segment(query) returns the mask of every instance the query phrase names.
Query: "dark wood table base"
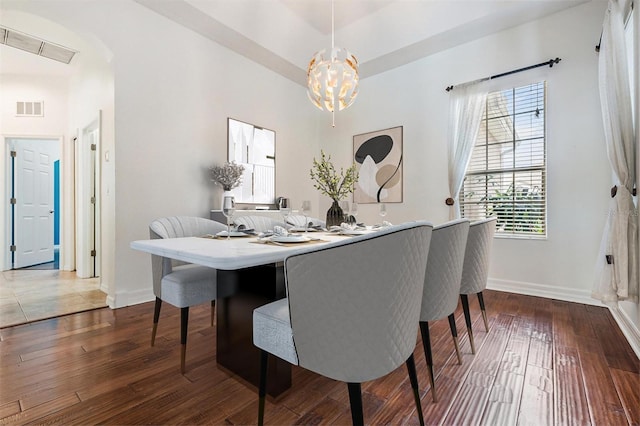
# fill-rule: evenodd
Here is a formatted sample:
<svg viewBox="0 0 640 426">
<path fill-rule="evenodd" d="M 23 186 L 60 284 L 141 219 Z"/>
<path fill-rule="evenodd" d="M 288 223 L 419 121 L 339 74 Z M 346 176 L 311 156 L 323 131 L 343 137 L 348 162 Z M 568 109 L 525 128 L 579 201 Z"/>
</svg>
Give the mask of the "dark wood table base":
<svg viewBox="0 0 640 426">
<path fill-rule="evenodd" d="M 217 270 L 218 297 L 216 301 L 217 319 L 217 363 L 258 387 L 259 381 L 260 350 L 253 345 L 253 309 L 286 296 L 283 267 L 281 263 L 236 270 Z M 267 393 L 272 396 L 277 396 L 291 387 L 291 364 L 271 355 L 269 362 L 267 385 Z"/>
</svg>

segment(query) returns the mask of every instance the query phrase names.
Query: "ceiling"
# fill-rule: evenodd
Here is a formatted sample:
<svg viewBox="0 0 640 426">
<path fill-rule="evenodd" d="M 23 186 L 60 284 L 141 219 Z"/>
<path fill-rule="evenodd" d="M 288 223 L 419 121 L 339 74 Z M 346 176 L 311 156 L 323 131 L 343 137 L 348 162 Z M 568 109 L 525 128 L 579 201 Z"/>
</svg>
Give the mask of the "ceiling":
<svg viewBox="0 0 640 426">
<path fill-rule="evenodd" d="M 534 20 L 589 1 L 584 0 L 334 0 L 335 45 L 347 49 L 356 56 L 360 64 L 360 79 L 365 78 L 406 64 L 424 57 L 502 30 Z M 331 46 L 331 0 L 134 0 L 140 4 L 272 70 L 301 85 L 306 87 L 306 70 L 309 60 L 316 51 Z M 33 72 L 63 75 L 72 73 L 73 60 L 71 66 L 36 56 L 17 49 L 0 46 L 1 61 L 0 72 Z M 41 35 L 51 42 L 74 47 L 64 30 Z M 12 25 L 14 29 L 29 33 L 28 29 Z M 44 32 L 43 25 L 37 25 L 38 32 Z"/>
<path fill-rule="evenodd" d="M 335 45 L 347 49 L 356 56 L 360 64 L 360 77 L 365 78 L 411 62 L 442 50 L 576 6 L 590 0 L 507 0 L 334 0 Z M 306 85 L 306 67 L 314 52 L 331 46 L 331 0 L 135 0 L 140 4 L 277 72 L 302 85 Z"/>
</svg>

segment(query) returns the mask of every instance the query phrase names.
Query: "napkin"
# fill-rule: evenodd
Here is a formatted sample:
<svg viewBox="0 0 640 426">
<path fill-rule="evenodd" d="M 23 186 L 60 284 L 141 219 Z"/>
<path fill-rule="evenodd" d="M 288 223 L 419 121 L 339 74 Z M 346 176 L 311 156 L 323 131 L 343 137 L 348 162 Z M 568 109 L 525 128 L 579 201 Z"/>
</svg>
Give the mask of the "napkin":
<svg viewBox="0 0 640 426">
<path fill-rule="evenodd" d="M 251 235 L 255 235 L 257 234 L 255 230 L 252 228 L 247 228 L 244 224 L 240 224 L 234 229 L 232 230 L 235 232 L 242 232 Z"/>
<path fill-rule="evenodd" d="M 340 232 L 344 231 L 361 230 L 365 230 L 367 229 L 364 223 L 352 224 L 342 222 L 340 226 L 331 226 L 329 229 L 330 232 Z"/>
<path fill-rule="evenodd" d="M 383 221 L 382 224 L 379 224 L 373 225 L 373 229 L 377 229 L 386 227 L 391 226 L 393 224 L 387 221 Z"/>
<path fill-rule="evenodd" d="M 264 232 L 259 233 L 257 237 L 262 238 L 273 236 L 285 236 L 289 235 L 289 233 L 286 228 L 279 226 L 275 225 L 273 230 L 269 230 Z"/>
</svg>

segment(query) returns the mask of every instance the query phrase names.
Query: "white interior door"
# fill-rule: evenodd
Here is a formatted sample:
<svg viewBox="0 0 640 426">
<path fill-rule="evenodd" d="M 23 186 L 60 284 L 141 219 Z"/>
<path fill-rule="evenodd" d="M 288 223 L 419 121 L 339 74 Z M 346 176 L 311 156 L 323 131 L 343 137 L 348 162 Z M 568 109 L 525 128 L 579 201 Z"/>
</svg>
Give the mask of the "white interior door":
<svg viewBox="0 0 640 426">
<path fill-rule="evenodd" d="M 100 273 L 100 217 L 99 213 L 100 209 L 99 191 L 100 185 L 100 173 L 98 157 L 100 150 L 100 113 L 97 118 L 81 131 L 80 139 L 76 141 L 76 234 L 76 272 L 79 278 L 97 277 Z"/>
<path fill-rule="evenodd" d="M 53 173 L 54 163 L 59 157 L 59 150 L 58 139 L 15 139 L 14 144 L 15 157 L 14 170 L 14 194 L 15 204 L 13 228 L 14 254 L 14 268 L 21 268 L 53 261 L 54 257 L 53 237 L 54 233 L 53 213 L 54 197 L 54 178 Z"/>
</svg>

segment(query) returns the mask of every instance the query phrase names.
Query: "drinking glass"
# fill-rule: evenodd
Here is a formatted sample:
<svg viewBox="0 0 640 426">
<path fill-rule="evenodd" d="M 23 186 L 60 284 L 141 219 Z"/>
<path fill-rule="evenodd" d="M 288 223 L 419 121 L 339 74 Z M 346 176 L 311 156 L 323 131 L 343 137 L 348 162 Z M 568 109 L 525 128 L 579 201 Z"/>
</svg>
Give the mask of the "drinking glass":
<svg viewBox="0 0 640 426">
<path fill-rule="evenodd" d="M 305 233 L 308 232 L 309 223 L 308 222 L 308 215 L 310 212 L 311 208 L 311 204 L 309 200 L 304 200 L 302 203 L 301 208 L 301 212 L 303 215 L 305 219 L 305 223 L 304 225 L 305 229 Z"/>
<path fill-rule="evenodd" d="M 379 215 L 383 218 L 385 217 L 387 213 L 386 208 L 386 204 L 384 203 L 380 203 L 379 210 Z"/>
<path fill-rule="evenodd" d="M 341 208 L 343 212 L 343 223 L 348 223 L 349 221 L 349 201 L 345 200 L 343 200 L 339 202 Z"/>
<path fill-rule="evenodd" d="M 358 204 L 355 202 L 354 201 L 351 205 L 350 215 L 356 218 L 358 214 Z"/>
<path fill-rule="evenodd" d="M 279 210 L 283 217 L 283 221 L 286 227 L 287 220 L 286 220 L 288 215 L 289 215 L 291 208 L 288 198 L 280 198 L 279 201 Z"/>
<path fill-rule="evenodd" d="M 224 196 L 223 200 L 222 213 L 226 217 L 227 221 L 227 239 L 230 239 L 230 227 L 231 219 L 235 211 L 235 202 L 233 196 Z"/>
</svg>

